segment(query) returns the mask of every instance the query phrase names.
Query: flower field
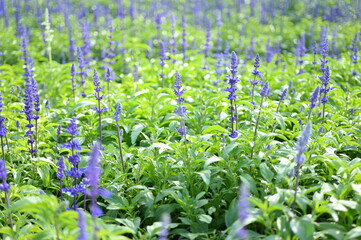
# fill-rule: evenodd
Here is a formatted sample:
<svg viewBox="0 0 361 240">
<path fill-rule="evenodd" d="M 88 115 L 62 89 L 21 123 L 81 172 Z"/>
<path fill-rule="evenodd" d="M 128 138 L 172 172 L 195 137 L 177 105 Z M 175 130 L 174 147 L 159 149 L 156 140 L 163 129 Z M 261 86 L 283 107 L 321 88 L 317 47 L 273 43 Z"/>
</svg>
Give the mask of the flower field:
<svg viewBox="0 0 361 240">
<path fill-rule="evenodd" d="M 353 240 L 361 239 L 361 69 L 358 50 L 361 46 L 361 0 L 153 0 L 11 0 L 0 0 L 0 145 L 0 240 L 108 240 L 227 239 L 305 240 L 320 239 Z"/>
</svg>

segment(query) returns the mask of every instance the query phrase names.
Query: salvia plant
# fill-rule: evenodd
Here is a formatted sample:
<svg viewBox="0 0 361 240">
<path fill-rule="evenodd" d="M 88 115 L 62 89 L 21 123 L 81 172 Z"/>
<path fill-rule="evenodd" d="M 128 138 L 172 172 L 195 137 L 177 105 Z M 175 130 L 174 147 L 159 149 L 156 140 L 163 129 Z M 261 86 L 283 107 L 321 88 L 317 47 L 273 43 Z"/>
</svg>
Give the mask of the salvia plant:
<svg viewBox="0 0 361 240">
<path fill-rule="evenodd" d="M 236 92 L 237 90 L 237 83 L 239 82 L 239 78 L 237 76 L 238 59 L 236 53 L 232 51 L 231 69 L 231 73 L 227 76 L 229 86 L 224 91 L 228 92 L 229 94 L 227 98 L 229 99 L 230 103 L 229 109 L 230 115 L 229 122 L 230 120 L 231 128 L 231 133 L 228 135 L 232 138 L 236 138 L 238 135 L 238 116 L 236 100 L 237 98 Z"/>
<path fill-rule="evenodd" d="M 297 191 L 299 186 L 300 174 L 300 169 L 301 165 L 305 163 L 306 157 L 305 159 L 304 153 L 307 149 L 307 145 L 309 141 L 311 135 L 312 129 L 312 123 L 308 122 L 305 127 L 300 137 L 299 138 L 296 146 L 297 154 L 295 158 L 296 167 L 295 168 L 295 178 L 296 180 L 294 188 L 294 200 L 292 206 L 293 209 L 297 199 Z"/>
</svg>

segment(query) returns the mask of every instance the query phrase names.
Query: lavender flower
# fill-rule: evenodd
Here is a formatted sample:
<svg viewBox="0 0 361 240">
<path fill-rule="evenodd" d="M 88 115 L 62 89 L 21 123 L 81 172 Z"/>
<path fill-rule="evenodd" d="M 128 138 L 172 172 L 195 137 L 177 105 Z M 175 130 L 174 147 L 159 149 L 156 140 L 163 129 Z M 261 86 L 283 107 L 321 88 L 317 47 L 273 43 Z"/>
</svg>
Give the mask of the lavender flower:
<svg viewBox="0 0 361 240">
<path fill-rule="evenodd" d="M 79 216 L 78 221 L 78 225 L 80 232 L 78 237 L 77 240 L 88 240 L 86 225 L 86 221 L 84 211 L 80 209 L 77 209 L 78 214 Z"/>
<path fill-rule="evenodd" d="M 270 93 L 270 89 L 267 81 L 263 86 L 260 93 L 262 97 L 262 98 L 267 97 Z"/>
<path fill-rule="evenodd" d="M 328 40 L 326 36 L 324 36 L 324 38 L 320 41 L 322 41 L 321 44 L 320 50 L 322 58 L 320 59 L 321 63 L 321 71 L 324 71 L 327 63 L 328 63 L 327 59 L 326 59 L 328 55 Z"/>
<path fill-rule="evenodd" d="M 296 146 L 297 154 L 295 158 L 296 166 L 295 177 L 296 175 L 296 182 L 294 192 L 294 201 L 292 205 L 292 208 L 294 208 L 297 196 L 297 191 L 299 183 L 300 166 L 305 162 L 305 158 L 303 155 L 303 154 L 307 149 L 307 145 L 311 135 L 312 129 L 312 123 L 310 122 L 308 122 L 304 130 L 298 140 L 298 142 Z"/>
<path fill-rule="evenodd" d="M 171 219 L 169 214 L 163 214 L 162 217 L 162 225 L 161 229 L 158 234 L 159 236 L 158 240 L 168 240 L 169 231 L 168 229 L 171 222 Z"/>
<path fill-rule="evenodd" d="M 304 70 L 302 69 L 304 61 L 303 62 L 303 57 L 306 56 L 306 52 L 307 50 L 305 46 L 306 42 L 306 36 L 307 35 L 303 34 L 300 39 L 298 45 L 296 47 L 296 54 L 299 58 L 296 63 L 300 65 L 300 69 L 298 73 L 296 74 L 300 74 L 304 73 Z"/>
<path fill-rule="evenodd" d="M 5 196 L 5 202 L 8 209 L 10 208 L 10 202 L 8 194 L 8 192 L 10 189 L 10 185 L 7 181 L 7 174 L 5 161 L 2 159 L 0 159 L 0 178 L 2 182 L 0 185 L 0 191 L 3 191 Z M 9 223 L 12 230 L 13 228 L 13 222 L 11 213 L 10 212 L 8 216 L 9 218 Z"/>
<path fill-rule="evenodd" d="M 217 76 L 216 80 L 213 81 L 213 84 L 217 86 L 221 81 L 221 77 L 223 74 L 225 70 L 223 67 L 223 53 L 219 53 L 217 56 L 218 60 L 218 62 L 217 62 L 215 71 Z"/>
<path fill-rule="evenodd" d="M 254 106 L 255 108 L 254 95 L 255 86 L 259 84 L 260 83 L 261 73 L 258 69 L 260 66 L 260 56 L 257 54 L 255 58 L 254 65 L 254 70 L 252 71 L 252 75 L 254 76 L 253 80 L 249 80 L 248 82 L 250 82 L 252 86 L 251 95 L 251 102 Z"/>
<path fill-rule="evenodd" d="M 207 30 L 206 35 L 206 39 L 203 52 L 204 52 L 205 62 L 203 69 L 208 69 L 208 61 L 209 51 L 211 47 L 211 24 L 209 24 Z"/>
<path fill-rule="evenodd" d="M 58 169 L 57 174 L 56 174 L 59 179 L 60 195 L 61 199 L 63 199 L 62 188 L 63 190 L 63 182 L 64 174 L 66 169 L 65 166 L 64 158 L 65 157 L 61 156 L 58 163 Z"/>
<path fill-rule="evenodd" d="M 84 186 L 80 183 L 80 179 L 83 173 L 83 169 L 78 169 L 78 165 L 80 161 L 80 153 L 75 151 L 81 151 L 82 149 L 80 144 L 78 140 L 74 139 L 75 136 L 80 135 L 77 129 L 76 119 L 74 116 L 66 129 L 67 131 L 71 136 L 71 140 L 67 143 L 64 144 L 60 147 L 67 149 L 71 151 L 71 155 L 68 156 L 68 160 L 72 163 L 72 166 L 70 170 L 66 171 L 66 174 L 72 178 L 73 178 L 73 186 L 69 188 L 63 188 L 63 192 L 67 192 L 71 194 L 74 198 L 73 207 L 75 209 L 77 208 L 76 203 L 76 199 L 79 193 L 84 193 Z"/>
<path fill-rule="evenodd" d="M 279 101 L 281 101 L 285 100 L 288 90 L 288 88 L 285 88 L 282 92 L 279 98 Z"/>
<path fill-rule="evenodd" d="M 351 61 L 353 64 L 353 68 L 354 70 L 352 71 L 352 75 L 355 76 L 359 74 L 355 69 L 357 65 L 358 61 L 358 53 L 357 40 L 357 36 L 359 35 L 355 34 L 355 36 L 352 42 L 352 46 L 350 48 L 351 53 L 350 57 Z"/>
<path fill-rule="evenodd" d="M 181 78 L 178 72 L 176 72 L 175 77 L 175 81 L 176 79 L 174 86 L 175 87 L 174 92 L 177 98 L 176 98 L 178 106 L 177 107 L 175 110 L 175 112 L 179 115 L 180 119 L 180 127 L 176 129 L 179 132 L 180 136 L 185 138 L 186 136 L 185 116 L 185 113 L 187 113 L 185 106 L 183 106 L 184 100 L 184 99 L 182 96 L 185 90 L 185 89 L 182 88 L 182 83 Z"/>
<path fill-rule="evenodd" d="M 85 90 L 85 83 L 86 83 L 85 79 L 87 76 L 87 72 L 86 68 L 87 66 L 84 58 L 83 51 L 79 46 L 77 50 L 78 54 L 78 66 L 80 71 L 78 72 L 77 72 L 80 76 L 81 78 L 80 83 L 82 87 L 82 93 L 79 94 L 83 97 L 86 97 Z"/>
<path fill-rule="evenodd" d="M 100 166 L 100 145 L 97 141 L 94 145 L 92 152 L 91 151 L 90 156 L 87 168 L 85 170 L 85 175 L 88 181 L 88 182 L 90 189 L 86 191 L 87 195 L 91 198 L 91 205 L 90 210 L 93 217 L 99 216 L 103 214 L 102 210 L 99 207 L 96 202 L 96 198 L 100 195 L 101 195 L 105 197 L 109 197 L 112 195 L 109 191 L 102 189 L 99 188 L 99 183 L 101 172 L 102 172 Z"/>
<path fill-rule="evenodd" d="M 29 152 L 33 158 L 36 152 L 38 151 L 35 146 L 36 141 L 33 137 L 34 133 L 32 129 L 34 127 L 33 120 L 35 120 L 37 124 L 38 115 L 34 115 L 34 111 L 38 114 L 40 103 L 39 96 L 37 93 L 37 85 L 34 77 L 32 64 L 33 64 L 31 57 L 29 55 L 27 48 L 27 38 L 25 34 L 21 40 L 21 45 L 23 53 L 24 64 L 25 74 L 25 88 L 24 101 L 25 105 L 23 111 L 21 111 L 25 113 L 28 124 L 25 126 L 29 128 L 24 137 L 29 137 L 28 141 L 27 141 L 30 146 Z M 37 134 L 37 129 L 36 132 Z"/>
<path fill-rule="evenodd" d="M 236 84 L 240 81 L 236 75 L 237 75 L 238 60 L 236 54 L 233 50 L 232 54 L 231 65 L 231 72 L 232 73 L 227 76 L 228 80 L 228 82 L 230 86 L 223 91 L 229 92 L 229 94 L 227 98 L 230 100 L 230 106 L 229 108 L 231 116 L 229 119 L 231 124 L 231 132 L 229 136 L 235 139 L 238 135 L 237 130 L 238 132 L 238 118 L 236 100 L 237 97 L 236 94 L 237 89 Z"/>
<path fill-rule="evenodd" d="M 320 87 L 318 86 L 314 91 L 312 94 L 311 98 L 310 99 L 310 103 L 309 105 L 311 109 L 315 107 L 317 104 L 318 97 L 320 92 Z"/>
<path fill-rule="evenodd" d="M 75 79 L 76 72 L 75 65 L 76 64 L 72 63 L 71 70 L 71 84 L 73 95 L 73 99 L 75 102 L 75 89 L 77 85 Z"/>
<path fill-rule="evenodd" d="M 65 165 L 64 158 L 65 157 L 61 156 L 58 163 L 58 169 L 57 176 L 61 181 L 64 177 L 64 173 L 66 169 L 65 170 Z"/>
<path fill-rule="evenodd" d="M 248 212 L 248 206 L 249 204 L 248 199 L 249 195 L 250 195 L 248 186 L 246 184 L 242 184 L 240 190 L 238 204 L 238 218 L 241 224 L 244 226 L 245 222 L 248 217 L 249 213 Z M 247 233 L 243 226 L 236 231 L 238 237 L 242 239 L 243 238 L 247 237 Z"/>
<path fill-rule="evenodd" d="M 114 74 L 112 68 L 108 67 L 106 70 L 105 81 L 107 82 L 107 86 L 108 96 L 110 93 L 110 84 L 113 79 L 114 81 L 115 76 L 114 78 Z"/>
<path fill-rule="evenodd" d="M 322 120 L 323 118 L 322 123 L 324 123 L 325 119 L 325 106 L 328 101 L 329 95 L 328 97 L 327 93 L 336 88 L 332 88 L 328 86 L 330 81 L 330 71 L 328 66 L 325 68 L 321 77 L 319 77 L 322 82 L 322 86 L 320 89 L 320 97 L 322 93 L 323 95 L 321 101 L 323 105 Z"/>
<path fill-rule="evenodd" d="M 90 55 L 91 53 L 91 43 L 90 28 L 90 24 L 86 22 L 82 24 L 82 34 L 83 44 L 81 48 L 84 58 L 84 60 L 86 67 L 89 67 L 91 59 L 92 59 Z"/>
<path fill-rule="evenodd" d="M 101 101 L 104 97 L 104 96 L 100 94 L 102 87 L 100 87 L 100 84 L 98 74 L 96 70 L 94 68 L 94 84 L 95 88 L 94 91 L 95 91 L 94 95 L 97 101 L 97 107 L 93 107 L 93 111 L 94 110 L 98 113 L 99 125 L 99 132 L 100 144 L 102 144 L 102 120 L 101 116 L 102 112 L 106 111 L 108 109 L 106 108 L 101 108 Z"/>
<path fill-rule="evenodd" d="M 314 41 L 312 49 L 314 55 L 314 59 L 312 63 L 313 64 L 315 65 L 316 63 L 317 65 L 316 56 L 318 52 L 317 43 L 318 42 Z"/>
<path fill-rule="evenodd" d="M 10 188 L 10 184 L 8 183 L 7 182 L 7 173 L 5 163 L 6 162 L 2 159 L 0 159 L 0 179 L 2 180 L 2 184 L 0 186 L 0 191 L 7 192 L 8 192 Z"/>
</svg>

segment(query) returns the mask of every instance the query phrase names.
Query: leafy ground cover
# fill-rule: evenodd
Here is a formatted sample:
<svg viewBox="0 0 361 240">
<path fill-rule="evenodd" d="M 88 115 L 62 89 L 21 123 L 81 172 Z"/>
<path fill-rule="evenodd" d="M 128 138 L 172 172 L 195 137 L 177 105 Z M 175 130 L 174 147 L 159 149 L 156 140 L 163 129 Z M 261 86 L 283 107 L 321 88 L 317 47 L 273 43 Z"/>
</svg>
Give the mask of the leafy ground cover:
<svg viewBox="0 0 361 240">
<path fill-rule="evenodd" d="M 0 5 L 1 29 L 1 85 L 0 134 L 1 146 L 0 175 L 0 233 L 2 239 L 267 239 L 361 239 L 360 76 L 358 50 L 361 40 L 360 23 L 361 1 L 228 0 L 224 1 L 189 0 L 141 1 L 65 1 L 2 1 Z"/>
</svg>

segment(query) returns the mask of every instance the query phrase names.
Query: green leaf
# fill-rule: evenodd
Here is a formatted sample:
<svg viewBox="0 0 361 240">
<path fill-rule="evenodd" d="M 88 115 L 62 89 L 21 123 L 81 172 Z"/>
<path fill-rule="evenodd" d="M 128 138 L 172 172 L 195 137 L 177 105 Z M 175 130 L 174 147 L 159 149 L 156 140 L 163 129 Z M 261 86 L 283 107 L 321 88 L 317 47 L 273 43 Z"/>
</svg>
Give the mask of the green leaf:
<svg viewBox="0 0 361 240">
<path fill-rule="evenodd" d="M 361 227 L 357 227 L 355 228 L 354 228 L 351 230 L 346 234 L 348 240 L 349 239 L 360 239 L 361 237 Z"/>
<path fill-rule="evenodd" d="M 211 175 L 211 171 L 209 170 L 204 170 L 200 172 L 197 172 L 197 174 L 199 174 L 204 182 L 205 182 L 207 186 L 210 184 Z"/>
<path fill-rule="evenodd" d="M 137 124 L 139 125 L 135 125 L 132 130 L 131 137 L 131 142 L 133 145 L 136 141 L 140 133 L 144 128 L 145 127 L 141 124 Z"/>
<path fill-rule="evenodd" d="M 205 169 L 211 164 L 215 162 L 221 161 L 222 159 L 217 156 L 213 156 L 209 158 L 205 161 L 204 166 Z"/>
<path fill-rule="evenodd" d="M 161 153 L 167 150 L 173 150 L 173 148 L 166 144 L 162 143 L 154 143 L 149 147 L 152 148 L 159 148 L 159 153 Z"/>
<path fill-rule="evenodd" d="M 290 226 L 293 232 L 302 240 L 312 240 L 314 239 L 313 234 L 315 230 L 314 226 L 311 220 L 308 216 L 302 216 L 304 217 L 294 218 L 292 219 L 290 223 Z"/>
<path fill-rule="evenodd" d="M 261 163 L 260 165 L 260 169 L 262 177 L 268 182 L 271 183 L 273 178 L 274 174 L 270 168 L 268 167 L 266 163 Z"/>
<path fill-rule="evenodd" d="M 215 133 L 227 133 L 228 131 L 224 128 L 218 125 L 214 125 L 212 126 L 206 127 L 202 132 L 202 134 Z"/>
<path fill-rule="evenodd" d="M 202 222 L 204 222 L 208 224 L 210 224 L 212 220 L 212 217 L 208 215 L 204 214 L 200 214 L 202 215 L 198 215 L 198 220 Z"/>
</svg>

